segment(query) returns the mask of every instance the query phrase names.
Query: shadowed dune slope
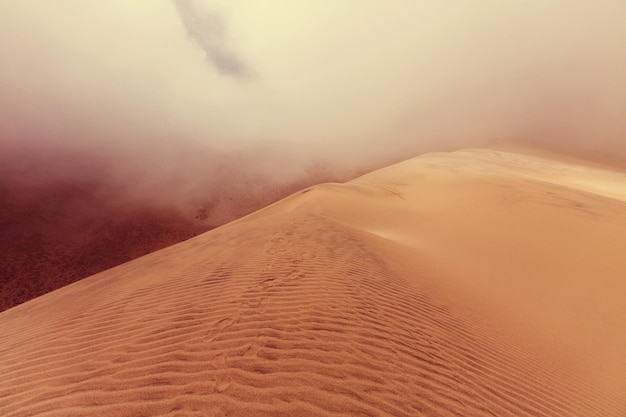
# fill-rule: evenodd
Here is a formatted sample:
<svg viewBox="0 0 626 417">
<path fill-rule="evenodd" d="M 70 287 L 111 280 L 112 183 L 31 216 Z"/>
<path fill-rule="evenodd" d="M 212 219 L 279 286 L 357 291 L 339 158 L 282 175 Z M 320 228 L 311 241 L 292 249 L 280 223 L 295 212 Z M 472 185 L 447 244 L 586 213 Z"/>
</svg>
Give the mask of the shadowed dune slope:
<svg viewBox="0 0 626 417">
<path fill-rule="evenodd" d="M 306 189 L 251 215 L 194 238 L 95 275 L 1 313 L 0 322 L 0 414 L 4 416 L 340 416 L 626 416 L 626 302 L 626 258 L 626 176 L 607 170 L 500 151 L 469 150 L 445 154 L 430 154 L 383 169 L 344 184 L 325 184 Z"/>
</svg>

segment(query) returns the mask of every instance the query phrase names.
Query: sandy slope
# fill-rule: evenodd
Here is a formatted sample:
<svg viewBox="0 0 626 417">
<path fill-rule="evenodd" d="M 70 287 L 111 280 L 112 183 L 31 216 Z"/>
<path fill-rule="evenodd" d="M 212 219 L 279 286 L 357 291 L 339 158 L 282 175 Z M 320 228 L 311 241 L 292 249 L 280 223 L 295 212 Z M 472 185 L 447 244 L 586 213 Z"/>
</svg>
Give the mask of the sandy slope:
<svg viewBox="0 0 626 417">
<path fill-rule="evenodd" d="M 48 157 L 18 155 L 11 159 L 0 151 L 0 312 L 91 275 L 157 250 L 191 238 L 263 207 L 307 186 L 327 180 L 329 175 L 321 169 L 311 169 L 307 178 L 297 178 L 274 184 L 263 176 L 248 180 L 235 175 L 236 169 L 242 162 L 224 157 L 221 163 L 232 167 L 216 180 L 210 172 L 203 172 L 219 185 L 206 185 L 184 197 L 169 194 L 175 184 L 184 189 L 182 180 L 162 181 L 159 196 L 140 196 L 139 186 L 119 186 L 98 169 L 98 163 L 89 157 L 73 158 L 81 163 L 95 168 L 80 170 L 67 161 L 68 155 L 53 155 Z M 37 166 L 35 174 L 24 167 Z M 68 178 L 54 178 L 64 172 Z"/>
<path fill-rule="evenodd" d="M 498 151 L 471 150 L 446 154 L 431 154 L 380 170 L 345 184 L 326 184 L 307 189 L 256 213 L 192 239 L 93 276 L 0 314 L 0 415 L 202 416 L 622 416 L 626 415 L 626 256 L 626 175 L 610 171 Z"/>
</svg>

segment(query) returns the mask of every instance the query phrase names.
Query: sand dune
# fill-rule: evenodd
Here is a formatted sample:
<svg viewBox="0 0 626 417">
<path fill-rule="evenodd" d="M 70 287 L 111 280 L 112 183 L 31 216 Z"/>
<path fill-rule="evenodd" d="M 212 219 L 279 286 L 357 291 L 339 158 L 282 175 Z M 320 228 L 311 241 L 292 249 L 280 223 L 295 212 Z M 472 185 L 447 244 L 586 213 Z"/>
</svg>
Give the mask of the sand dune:
<svg viewBox="0 0 626 417">
<path fill-rule="evenodd" d="M 228 171 L 218 186 L 208 184 L 184 197 L 169 194 L 168 190 L 184 188 L 184 181 L 161 182 L 162 195 L 171 196 L 166 203 L 153 196 L 140 196 L 135 187 L 122 187 L 94 168 L 81 171 L 63 158 L 57 166 L 41 157 L 18 156 L 7 162 L 8 157 L 0 152 L 0 252 L 0 312 L 86 277 L 154 251 L 180 242 L 219 226 L 274 202 L 304 187 L 327 179 L 328 174 L 313 171 L 309 178 L 292 180 L 279 184 L 272 184 L 264 178 L 256 178 L 246 183 Z M 43 179 L 17 169 L 24 166 L 36 166 L 50 177 Z M 74 159 L 89 165 L 99 166 L 92 158 L 84 156 Z M 229 165 L 234 172 L 241 164 L 224 159 L 223 165 Z M 65 169 L 71 173 L 65 178 L 53 178 Z M 205 177 L 212 178 L 211 172 L 204 172 Z"/>
<path fill-rule="evenodd" d="M 421 156 L 342 184 L 325 184 L 306 189 L 255 213 L 187 241 L 124 264 L 0 313 L 0 414 L 4 416 L 340 416 L 626 416 L 626 274 L 626 175 L 606 169 L 493 150 L 469 150 Z"/>
</svg>

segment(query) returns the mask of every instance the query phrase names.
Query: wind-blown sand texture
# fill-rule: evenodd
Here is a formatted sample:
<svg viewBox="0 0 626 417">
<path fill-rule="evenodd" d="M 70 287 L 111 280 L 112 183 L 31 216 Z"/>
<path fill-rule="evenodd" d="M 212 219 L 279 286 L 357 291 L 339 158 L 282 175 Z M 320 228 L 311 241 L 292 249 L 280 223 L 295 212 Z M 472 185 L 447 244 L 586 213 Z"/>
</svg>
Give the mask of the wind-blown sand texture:
<svg viewBox="0 0 626 417">
<path fill-rule="evenodd" d="M 57 154 L 48 158 L 17 156 L 11 160 L 0 152 L 0 312 L 84 278 L 159 249 L 181 242 L 257 210 L 309 185 L 327 180 L 328 176 L 321 172 L 312 171 L 311 178 L 288 180 L 272 185 L 262 178 L 249 181 L 230 175 L 242 162 L 223 156 L 222 163 L 231 167 L 221 178 L 213 179 L 218 185 L 205 184 L 190 200 L 167 193 L 174 186 L 163 184 L 159 194 L 165 202 L 159 202 L 159 197 L 138 197 L 134 188 L 125 189 L 118 184 L 114 184 L 96 169 L 81 171 Z M 70 171 L 68 178 L 42 180 L 43 173 L 25 173 L 20 170 L 22 165 L 35 166 L 45 173 Z M 205 158 L 208 166 L 215 167 L 215 156 Z M 98 162 L 83 157 L 82 163 L 98 166 Z M 52 164 L 48 160 L 60 159 L 64 163 Z M 205 172 L 207 177 L 212 178 L 211 172 Z"/>
<path fill-rule="evenodd" d="M 251 215 L 194 238 L 95 275 L 0 314 L 0 416 L 347 416 L 626 416 L 626 388 L 626 176 L 621 173 L 535 157 L 490 150 L 469 150 L 419 157 L 364 176 L 344 184 L 324 184 L 304 190 Z"/>
</svg>

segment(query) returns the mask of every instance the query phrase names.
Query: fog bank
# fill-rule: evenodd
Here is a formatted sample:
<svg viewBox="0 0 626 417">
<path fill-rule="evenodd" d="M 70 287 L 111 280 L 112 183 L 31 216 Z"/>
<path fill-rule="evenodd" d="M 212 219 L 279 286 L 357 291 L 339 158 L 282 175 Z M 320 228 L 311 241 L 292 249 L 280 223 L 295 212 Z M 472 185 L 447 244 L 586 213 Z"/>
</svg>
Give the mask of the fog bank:
<svg viewBox="0 0 626 417">
<path fill-rule="evenodd" d="M 329 164 L 342 173 L 427 151 L 468 147 L 503 140 L 534 142 L 553 149 L 582 154 L 626 157 L 626 118 L 622 117 L 626 104 L 626 7 L 620 0 L 585 1 L 581 0 L 443 2 L 396 0 L 391 2 L 363 1 L 224 0 L 60 1 L 26 0 L 0 4 L 0 51 L 6 64 L 0 76 L 0 95 L 4 107 L 0 115 L 0 148 L 2 155 L 47 150 L 107 158 L 123 176 L 132 170 L 141 180 L 129 175 L 129 183 L 156 182 L 177 177 L 211 175 L 211 162 L 192 170 L 187 160 L 206 153 L 248 155 L 236 170 L 277 180 L 304 175 L 310 165 Z"/>
<path fill-rule="evenodd" d="M 123 232 L 139 224 L 143 231 L 171 222 L 174 226 L 163 233 L 175 240 L 220 225 L 314 182 L 344 180 L 363 172 L 425 152 L 483 146 L 501 142 L 531 143 L 555 151 L 626 165 L 626 3 L 619 0 L 474 1 L 376 0 L 133 0 L 19 0 L 0 3 L 0 105 L 0 223 L 20 225 L 15 233 L 30 225 L 37 234 L 43 224 L 50 225 L 46 242 L 64 242 L 78 231 L 86 234 L 118 225 Z M 150 250 L 173 240 L 156 236 L 142 250 Z M 14 241 L 5 233 L 4 247 L 15 248 Z"/>
</svg>

